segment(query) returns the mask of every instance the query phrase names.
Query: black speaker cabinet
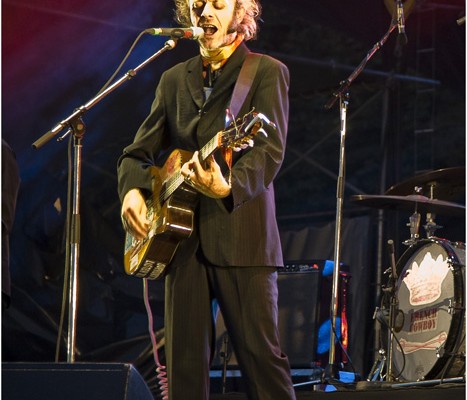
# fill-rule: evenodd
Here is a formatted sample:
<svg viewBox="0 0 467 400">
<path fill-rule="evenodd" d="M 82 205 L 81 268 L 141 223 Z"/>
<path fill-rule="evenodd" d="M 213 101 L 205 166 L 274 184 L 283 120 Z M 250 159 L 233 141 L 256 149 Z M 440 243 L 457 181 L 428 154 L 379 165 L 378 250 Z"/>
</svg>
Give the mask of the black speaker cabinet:
<svg viewBox="0 0 467 400">
<path fill-rule="evenodd" d="M 288 357 L 292 368 L 309 367 L 311 362 L 315 360 L 316 338 L 319 301 L 319 286 L 321 273 L 319 269 L 311 269 L 304 271 L 284 270 L 278 274 L 278 284 L 279 328 L 282 350 Z M 216 349 L 212 365 L 214 369 L 222 367 L 224 363 L 224 355 L 226 355 L 228 368 L 239 366 L 229 341 L 222 315 L 219 311 L 216 326 Z"/>
<path fill-rule="evenodd" d="M 28 399 L 43 400 L 153 400 L 154 398 L 144 380 L 138 372 L 131 364 L 97 363 L 2 363 L 2 398 L 9 400 L 24 400 Z"/>
<path fill-rule="evenodd" d="M 320 301 L 319 302 L 320 291 L 321 273 L 319 269 L 316 270 L 283 272 L 278 275 L 278 283 L 279 297 L 278 301 L 279 309 L 279 329 L 281 340 L 281 347 L 283 352 L 288 356 L 290 364 L 292 368 L 309 368 L 312 363 L 316 360 L 317 336 Z"/>
</svg>

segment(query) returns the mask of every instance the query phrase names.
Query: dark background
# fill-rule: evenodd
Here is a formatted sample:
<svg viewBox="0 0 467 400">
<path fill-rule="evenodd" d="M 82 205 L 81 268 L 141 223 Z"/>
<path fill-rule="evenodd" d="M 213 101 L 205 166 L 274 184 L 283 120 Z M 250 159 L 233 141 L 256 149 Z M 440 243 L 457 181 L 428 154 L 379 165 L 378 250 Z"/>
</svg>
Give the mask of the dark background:
<svg viewBox="0 0 467 400">
<path fill-rule="evenodd" d="M 61 307 L 66 246 L 64 241 L 69 163 L 74 162 L 68 139 L 57 143 L 54 139 L 36 151 L 30 145 L 77 108 L 92 98 L 115 70 L 139 33 L 149 27 L 175 26 L 171 1 L 127 0 L 97 1 L 31 0 L 19 1 L 3 0 L 2 11 L 2 136 L 15 151 L 22 176 L 14 231 L 11 238 L 12 307 L 3 314 L 3 361 L 53 361 Z M 388 238 L 395 241 L 397 259 L 407 247 L 401 243 L 410 236 L 406 224 L 412 211 L 380 209 L 351 201 L 355 194 L 382 194 L 390 187 L 420 174 L 465 165 L 465 26 L 455 22 L 466 13 L 462 0 L 419 0 L 406 18 L 407 46 L 399 46 L 396 29 L 351 85 L 347 118 L 342 257 L 353 275 L 350 284 L 350 354 L 356 370 L 365 377 L 371 366 L 376 345 L 372 311 L 379 301 L 381 274 L 389 265 L 384 243 Z M 283 61 L 291 72 L 289 137 L 284 165 L 276 180 L 277 215 L 284 240 L 284 260 L 332 259 L 336 210 L 336 182 L 339 164 L 340 132 L 339 104 L 326 111 L 325 106 L 341 81 L 347 78 L 389 29 L 391 18 L 387 1 L 296 0 L 292 2 L 270 0 L 265 2 L 258 40 L 249 43 L 250 49 L 267 53 Z M 81 233 L 77 333 L 77 359 L 96 361 L 132 360 L 144 374 L 150 359 L 141 280 L 124 275 L 122 261 L 123 239 L 116 188 L 116 162 L 123 147 L 132 141 L 135 131 L 148 112 L 160 73 L 197 52 L 196 43 L 181 40 L 174 50 L 161 56 L 85 114 L 86 131 L 83 142 L 81 201 L 82 229 Z M 449 210 L 436 216 L 443 228 L 435 233 L 452 241 L 465 242 L 465 217 L 451 215 Z M 165 39 L 144 35 L 118 76 L 139 64 L 162 46 Z M 162 329 L 162 288 L 160 282 L 150 282 L 155 329 Z M 464 204 L 465 182 L 462 176 L 454 183 L 459 190 L 443 200 Z M 62 344 L 61 360 L 67 358 Z"/>
</svg>

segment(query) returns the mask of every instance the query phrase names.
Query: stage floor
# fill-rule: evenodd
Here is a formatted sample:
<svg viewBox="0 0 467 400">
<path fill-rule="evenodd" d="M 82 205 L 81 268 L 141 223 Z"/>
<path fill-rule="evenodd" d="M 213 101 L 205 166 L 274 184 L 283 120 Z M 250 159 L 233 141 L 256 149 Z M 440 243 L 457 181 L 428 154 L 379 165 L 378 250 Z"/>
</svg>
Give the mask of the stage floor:
<svg viewBox="0 0 467 400">
<path fill-rule="evenodd" d="M 466 396 L 465 384 L 444 384 L 436 386 L 426 387 L 395 388 L 372 390 L 338 390 L 333 392 L 313 391 L 308 391 L 296 390 L 297 400 L 395 400 L 412 400 L 416 399 L 431 400 L 438 400 L 442 399 L 449 400 L 465 400 Z M 233 392 L 224 394 L 212 394 L 209 400 L 247 400 L 246 394 Z"/>
<path fill-rule="evenodd" d="M 2 398 L 9 400 L 23 400 L 27 399 L 50 400 L 155 400 L 157 396 L 152 393 L 141 375 L 131 364 L 111 363 L 2 363 Z M 297 400 L 411 400 L 417 399 L 430 400 L 465 400 L 465 378 L 448 378 L 450 383 L 434 384 L 430 380 L 411 387 L 403 387 L 399 384 L 380 383 L 361 381 L 357 383 L 340 383 L 333 386 L 314 385 L 304 380 L 305 376 L 298 376 L 300 371 L 296 371 L 293 377 Z M 247 400 L 239 371 L 230 371 L 224 385 L 220 371 L 215 371 L 211 377 L 211 393 L 210 400 Z"/>
<path fill-rule="evenodd" d="M 374 382 L 360 381 L 356 383 L 351 380 L 347 383 L 340 383 L 336 386 L 319 384 L 319 374 L 314 382 L 310 382 L 310 376 L 314 376 L 311 370 L 292 370 L 292 376 L 298 400 L 412 400 L 416 399 L 431 400 L 466 400 L 465 378 L 448 378 L 440 384 L 440 380 L 407 383 L 387 382 Z M 222 371 L 211 371 L 211 400 L 247 400 L 240 371 L 234 370 L 228 370 L 223 384 Z"/>
</svg>

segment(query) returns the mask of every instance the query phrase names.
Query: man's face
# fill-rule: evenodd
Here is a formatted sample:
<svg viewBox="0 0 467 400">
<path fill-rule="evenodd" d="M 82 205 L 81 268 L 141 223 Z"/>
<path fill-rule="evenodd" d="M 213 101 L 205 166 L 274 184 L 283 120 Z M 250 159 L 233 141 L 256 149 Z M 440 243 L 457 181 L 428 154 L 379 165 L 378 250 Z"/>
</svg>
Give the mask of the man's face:
<svg viewBox="0 0 467 400">
<path fill-rule="evenodd" d="M 204 33 L 199 40 L 200 44 L 206 49 L 213 50 L 231 43 L 236 38 L 236 32 L 237 18 L 234 12 L 236 0 L 190 0 L 191 20 L 193 25 L 203 28 Z"/>
</svg>

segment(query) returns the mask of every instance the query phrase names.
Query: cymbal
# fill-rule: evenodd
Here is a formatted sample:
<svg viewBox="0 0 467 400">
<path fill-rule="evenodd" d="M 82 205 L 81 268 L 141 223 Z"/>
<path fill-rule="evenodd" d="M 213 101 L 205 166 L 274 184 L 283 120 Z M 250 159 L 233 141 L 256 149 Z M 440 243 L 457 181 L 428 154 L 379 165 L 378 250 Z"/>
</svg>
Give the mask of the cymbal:
<svg viewBox="0 0 467 400">
<path fill-rule="evenodd" d="M 459 216 L 465 215 L 465 206 L 450 202 L 431 199 L 421 195 L 396 196 L 380 195 L 356 195 L 351 198 L 352 201 L 357 202 L 366 206 L 384 209 L 400 210 L 404 210 L 412 212 L 429 213 L 433 213 L 442 215 Z"/>
<path fill-rule="evenodd" d="M 430 198 L 442 199 L 449 201 L 457 200 L 464 197 L 465 191 L 465 167 L 455 167 L 451 168 L 440 169 L 421 174 L 395 185 L 391 186 L 385 193 L 386 195 L 405 196 L 410 195 L 415 193 L 415 187 L 421 187 L 421 194 Z"/>
</svg>

